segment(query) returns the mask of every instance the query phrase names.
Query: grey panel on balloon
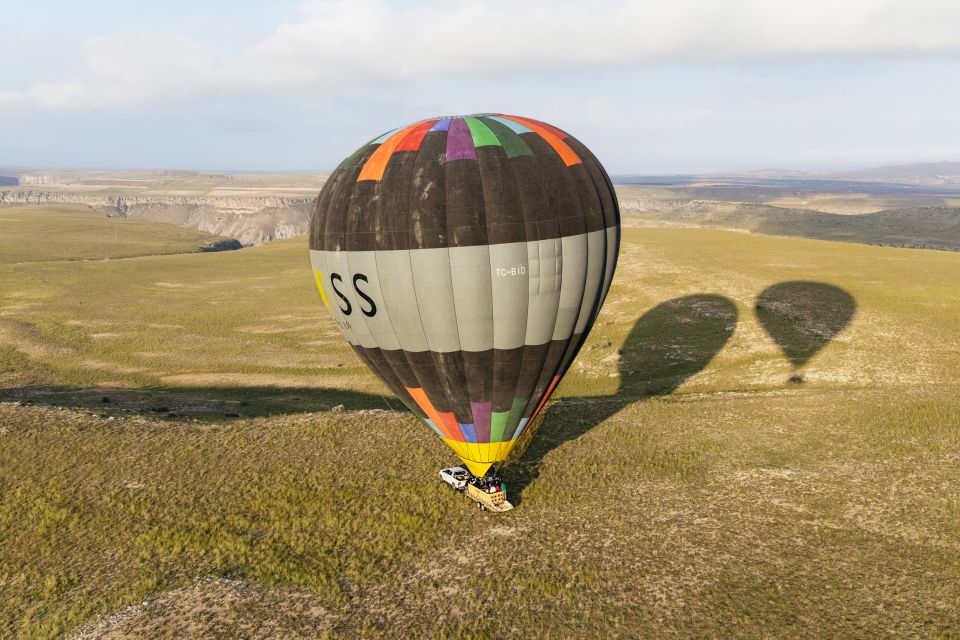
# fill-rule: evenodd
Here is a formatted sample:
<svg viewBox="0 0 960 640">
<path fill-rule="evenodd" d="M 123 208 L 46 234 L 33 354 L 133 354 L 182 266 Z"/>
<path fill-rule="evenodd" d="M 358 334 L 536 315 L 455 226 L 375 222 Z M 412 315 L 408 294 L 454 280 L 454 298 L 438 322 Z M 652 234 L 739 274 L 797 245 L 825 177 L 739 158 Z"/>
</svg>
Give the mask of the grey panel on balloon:
<svg viewBox="0 0 960 640">
<path fill-rule="evenodd" d="M 514 349 L 523 345 L 526 334 L 526 327 L 528 307 L 529 270 L 528 263 L 528 250 L 526 241 L 493 245 L 489 245 L 490 265 L 492 289 L 492 309 L 494 320 L 494 348 L 502 350 Z"/>
<path fill-rule="evenodd" d="M 314 272 L 320 274 L 320 282 L 327 300 L 326 305 L 335 323 L 351 345 L 359 345 L 359 341 L 352 328 L 348 319 L 341 311 L 339 298 L 335 295 L 331 278 L 331 272 L 326 259 L 326 252 L 310 250 L 311 262 Z"/>
<path fill-rule="evenodd" d="M 401 348 L 406 351 L 421 352 L 428 350 L 428 345 L 421 320 L 411 263 L 410 251 L 405 250 L 375 251 L 378 272 L 380 276 L 380 287 L 386 313 Z"/>
<path fill-rule="evenodd" d="M 587 233 L 587 270 L 585 282 L 585 293 L 574 333 L 582 333 L 590 320 L 593 312 L 593 307 L 598 295 L 598 290 L 604 275 L 604 258 L 606 251 L 606 235 L 604 230 Z"/>
<path fill-rule="evenodd" d="M 555 327 L 559 303 L 562 267 L 561 241 L 557 238 L 528 242 L 529 279 L 528 283 L 529 297 L 526 332 L 524 345 L 541 345 L 550 342 Z"/>
<path fill-rule="evenodd" d="M 473 352 L 487 351 L 494 347 L 494 316 L 491 301 L 493 294 L 489 246 L 468 246 L 449 250 L 450 268 L 460 344 L 463 350 Z"/>
<path fill-rule="evenodd" d="M 560 238 L 491 245 L 405 250 L 357 251 L 310 251 L 315 271 L 319 271 L 334 321 L 351 343 L 367 348 L 444 353 L 459 351 L 481 352 L 493 348 L 505 350 L 563 340 L 585 328 L 605 279 L 611 275 L 614 257 L 605 251 L 605 242 L 617 236 L 600 231 Z"/>
<path fill-rule="evenodd" d="M 561 238 L 562 250 L 562 267 L 560 295 L 558 310 L 552 340 L 567 340 L 573 334 L 580 312 L 584 294 L 587 254 L 587 239 L 584 234 L 574 235 Z"/>
<path fill-rule="evenodd" d="M 449 249 L 443 248 L 409 250 L 411 267 L 422 326 L 430 351 L 445 353 L 461 350 L 458 330 L 457 317 L 451 273 Z"/>
<path fill-rule="evenodd" d="M 358 302 L 357 308 L 353 310 L 354 323 L 362 323 L 366 328 L 379 348 L 393 350 L 401 348 L 388 314 L 385 310 L 376 256 L 374 251 L 345 252 L 350 270 L 350 277 L 348 285 Z"/>
</svg>

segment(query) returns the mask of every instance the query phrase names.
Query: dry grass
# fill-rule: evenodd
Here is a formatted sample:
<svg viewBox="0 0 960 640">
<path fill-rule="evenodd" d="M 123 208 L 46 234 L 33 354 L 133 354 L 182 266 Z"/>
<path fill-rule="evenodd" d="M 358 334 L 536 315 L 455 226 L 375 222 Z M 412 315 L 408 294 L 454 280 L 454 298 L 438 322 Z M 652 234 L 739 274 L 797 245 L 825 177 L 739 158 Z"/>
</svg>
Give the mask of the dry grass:
<svg viewBox="0 0 960 640">
<path fill-rule="evenodd" d="M 162 592 L 84 628 L 75 636 L 76 640 L 120 640 L 133 637 L 206 638 L 238 638 L 271 640 L 275 638 L 315 638 L 332 628 L 332 617 L 317 601 L 316 595 L 308 591 L 289 589 L 267 589 L 255 583 L 221 578 L 216 580 L 204 580 L 189 586 Z"/>
</svg>

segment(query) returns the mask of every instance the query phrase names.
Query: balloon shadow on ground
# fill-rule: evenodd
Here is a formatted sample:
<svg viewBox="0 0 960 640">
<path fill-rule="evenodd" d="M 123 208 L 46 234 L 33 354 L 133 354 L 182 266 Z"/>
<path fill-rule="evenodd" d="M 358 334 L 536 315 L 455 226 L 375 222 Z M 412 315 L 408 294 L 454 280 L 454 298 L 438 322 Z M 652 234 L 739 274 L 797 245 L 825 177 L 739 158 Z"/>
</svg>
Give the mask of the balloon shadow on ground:
<svg viewBox="0 0 960 640">
<path fill-rule="evenodd" d="M 568 441 L 575 440 L 631 404 L 648 398 L 670 394 L 688 379 L 705 368 L 730 339 L 737 325 L 738 315 L 735 303 L 720 295 L 702 294 L 676 298 L 660 304 L 646 313 L 636 321 L 618 352 L 620 381 L 617 391 L 609 396 L 565 398 L 552 403 L 519 459 L 504 470 L 511 488 L 511 497 L 521 498 L 523 490 L 539 476 L 544 458 L 549 452 Z"/>
<path fill-rule="evenodd" d="M 162 418 L 188 420 L 193 419 L 204 422 L 218 421 L 227 418 L 275 416 L 336 410 L 354 411 L 363 410 L 377 410 L 407 411 L 403 404 L 394 397 L 332 388 L 255 386 L 118 388 L 105 386 L 79 387 L 33 385 L 0 389 L 0 401 L 71 408 L 109 415 L 137 414 Z"/>
<path fill-rule="evenodd" d="M 803 383 L 802 369 L 814 355 L 830 342 L 850 323 L 856 312 L 856 302 L 852 295 L 840 288 L 826 283 L 810 281 L 787 281 L 770 286 L 759 295 L 755 304 L 755 312 L 760 323 L 790 362 L 794 370 L 788 381 L 795 383 Z"/>
</svg>

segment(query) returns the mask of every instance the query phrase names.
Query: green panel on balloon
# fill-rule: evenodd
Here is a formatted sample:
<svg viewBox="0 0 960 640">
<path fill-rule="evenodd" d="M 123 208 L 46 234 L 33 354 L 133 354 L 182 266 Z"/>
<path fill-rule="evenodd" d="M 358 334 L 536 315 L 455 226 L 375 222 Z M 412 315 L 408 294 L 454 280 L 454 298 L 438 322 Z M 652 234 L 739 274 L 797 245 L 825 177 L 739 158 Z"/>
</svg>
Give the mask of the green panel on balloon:
<svg viewBox="0 0 960 640">
<path fill-rule="evenodd" d="M 489 128 L 489 127 L 477 118 L 467 117 L 465 120 L 470 131 L 474 147 L 489 146 L 501 146 L 497 137 Z"/>
<path fill-rule="evenodd" d="M 491 419 L 490 442 L 497 442 L 502 441 L 503 435 L 505 433 L 507 421 L 510 412 L 493 412 L 491 415 Z"/>
</svg>

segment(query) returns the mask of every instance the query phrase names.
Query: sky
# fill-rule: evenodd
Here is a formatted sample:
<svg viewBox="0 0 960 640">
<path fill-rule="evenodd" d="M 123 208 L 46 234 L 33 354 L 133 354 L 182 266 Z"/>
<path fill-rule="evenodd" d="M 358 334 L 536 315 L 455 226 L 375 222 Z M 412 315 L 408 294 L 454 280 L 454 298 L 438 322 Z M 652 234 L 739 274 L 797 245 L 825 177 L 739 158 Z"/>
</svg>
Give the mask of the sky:
<svg viewBox="0 0 960 640">
<path fill-rule="evenodd" d="M 437 115 L 501 112 L 531 117 L 558 125 L 589 146 L 612 174 L 664 174 L 718 172 L 772 167 L 824 171 L 923 161 L 960 160 L 960 3 L 953 0 L 523 0 L 317 0 L 302 2 L 231 0 L 143 2 L 136 0 L 0 0 L 0 167 L 153 168 L 261 171 L 326 171 L 372 137 L 406 123 Z"/>
</svg>

